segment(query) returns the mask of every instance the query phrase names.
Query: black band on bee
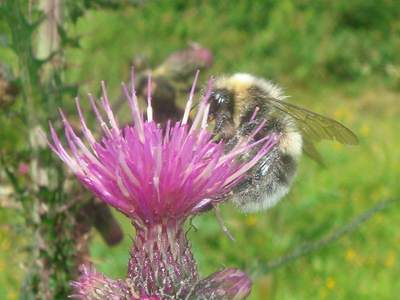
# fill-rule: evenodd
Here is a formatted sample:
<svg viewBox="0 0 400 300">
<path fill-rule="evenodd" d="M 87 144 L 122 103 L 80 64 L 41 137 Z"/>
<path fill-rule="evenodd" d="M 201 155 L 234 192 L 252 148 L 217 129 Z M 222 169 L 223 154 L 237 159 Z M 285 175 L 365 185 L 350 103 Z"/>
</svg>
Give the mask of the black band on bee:
<svg viewBox="0 0 400 300">
<path fill-rule="evenodd" d="M 297 163 L 295 159 L 291 156 L 287 154 L 282 154 L 280 158 L 281 168 L 281 172 L 277 172 L 277 181 L 281 184 L 287 186 L 289 186 L 296 172 L 297 167 Z"/>
<path fill-rule="evenodd" d="M 250 120 L 257 106 L 259 110 L 257 114 L 259 116 L 265 116 L 266 113 L 268 113 L 269 109 L 265 101 L 267 97 L 262 89 L 257 86 L 250 86 L 247 90 L 247 94 L 248 98 L 245 105 L 244 110 L 241 114 L 240 119 L 240 123 L 246 122 L 246 121 Z"/>
</svg>

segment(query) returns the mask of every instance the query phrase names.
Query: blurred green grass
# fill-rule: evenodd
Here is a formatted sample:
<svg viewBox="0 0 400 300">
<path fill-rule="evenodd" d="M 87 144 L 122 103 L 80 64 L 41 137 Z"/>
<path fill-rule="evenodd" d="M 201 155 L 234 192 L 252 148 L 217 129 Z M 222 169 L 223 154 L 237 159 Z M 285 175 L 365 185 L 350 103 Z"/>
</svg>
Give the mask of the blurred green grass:
<svg viewBox="0 0 400 300">
<path fill-rule="evenodd" d="M 112 95 L 117 96 L 120 81 L 127 77 L 128 65 L 134 54 L 142 53 L 148 56 L 155 65 L 171 52 L 184 47 L 190 39 L 212 49 L 215 56 L 215 65 L 209 74 L 228 73 L 242 71 L 264 76 L 282 84 L 293 102 L 302 104 L 313 110 L 335 118 L 352 128 L 360 137 L 360 146 L 346 147 L 333 143 L 324 143 L 319 146 L 328 168 L 321 168 L 306 158 L 302 161 L 296 182 L 290 195 L 270 211 L 253 215 L 244 215 L 237 212 L 228 204 L 223 207 L 224 220 L 237 240 L 233 243 L 223 235 L 212 214 L 197 217 L 193 222 L 197 229 L 189 232 L 201 274 L 206 275 L 224 266 L 228 266 L 250 269 L 258 259 L 263 261 L 275 258 L 306 241 L 318 239 L 382 199 L 399 196 L 400 152 L 399 94 L 400 80 L 400 8 L 397 1 L 337 1 L 330 3 L 323 1 L 269 1 L 251 2 L 218 2 L 176 1 L 154 2 L 139 8 L 130 8 L 120 12 L 106 11 L 88 12 L 70 31 L 81 37 L 81 49 L 67 50 L 66 55 L 69 66 L 67 81 L 81 83 L 80 92 L 97 91 L 99 80 L 107 80 Z M 310 256 L 301 259 L 268 275 L 255 278 L 251 299 L 393 299 L 400 294 L 400 284 L 397 277 L 400 271 L 399 254 L 400 233 L 397 229 L 400 212 L 397 205 L 376 216 L 354 233 Z M 11 212 L 2 210 L 0 233 L 0 295 L 6 295 L 6 299 L 16 299 L 22 272 L 20 265 L 23 236 L 12 234 L 8 224 L 18 223 L 18 216 Z M 125 276 L 130 238 L 134 233 L 128 221 L 120 216 L 127 236 L 122 244 L 112 249 L 105 246 L 99 237 L 95 236 L 91 249 L 96 266 L 108 275 Z"/>
</svg>

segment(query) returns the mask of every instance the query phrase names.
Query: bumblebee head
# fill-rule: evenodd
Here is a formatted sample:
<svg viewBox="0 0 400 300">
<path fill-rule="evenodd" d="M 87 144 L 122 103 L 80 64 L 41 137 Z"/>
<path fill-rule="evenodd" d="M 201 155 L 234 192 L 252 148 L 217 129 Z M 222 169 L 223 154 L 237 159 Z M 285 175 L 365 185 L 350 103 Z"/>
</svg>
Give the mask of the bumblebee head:
<svg viewBox="0 0 400 300">
<path fill-rule="evenodd" d="M 209 99 L 210 107 L 209 114 L 210 120 L 215 120 L 214 133 L 220 134 L 222 138 L 228 138 L 234 134 L 233 114 L 234 106 L 234 94 L 227 89 L 223 88 L 215 88 L 211 94 Z"/>
</svg>

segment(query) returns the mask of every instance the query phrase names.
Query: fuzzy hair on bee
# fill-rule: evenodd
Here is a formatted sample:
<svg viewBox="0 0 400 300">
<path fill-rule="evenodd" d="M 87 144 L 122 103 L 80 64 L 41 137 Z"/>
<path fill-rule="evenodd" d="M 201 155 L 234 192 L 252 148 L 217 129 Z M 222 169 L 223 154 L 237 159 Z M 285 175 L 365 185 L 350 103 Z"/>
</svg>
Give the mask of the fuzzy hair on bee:
<svg viewBox="0 0 400 300">
<path fill-rule="evenodd" d="M 298 162 L 303 152 L 318 162 L 323 161 L 313 143 L 322 139 L 333 139 L 345 144 L 357 144 L 357 138 L 350 130 L 338 122 L 292 104 L 285 101 L 287 97 L 279 86 L 267 80 L 243 73 L 238 73 L 231 76 L 223 76 L 216 79 L 210 99 L 210 116 L 215 120 L 214 134 L 225 141 L 229 148 L 233 147 L 242 139 L 247 137 L 257 125 L 265 120 L 266 124 L 254 138 L 256 140 L 273 133 L 278 134 L 280 138 L 275 147 L 258 162 L 249 172 L 243 181 L 234 189 L 231 197 L 234 204 L 244 212 L 255 212 L 272 207 L 288 193 L 296 175 Z M 251 158 L 256 152 L 257 148 L 246 155 Z"/>
</svg>

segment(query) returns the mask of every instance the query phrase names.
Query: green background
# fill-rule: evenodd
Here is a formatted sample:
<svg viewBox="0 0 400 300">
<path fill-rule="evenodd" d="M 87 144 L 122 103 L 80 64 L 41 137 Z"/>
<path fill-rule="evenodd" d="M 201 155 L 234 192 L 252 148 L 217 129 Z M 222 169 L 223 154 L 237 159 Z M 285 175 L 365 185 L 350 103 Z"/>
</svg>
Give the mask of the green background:
<svg viewBox="0 0 400 300">
<path fill-rule="evenodd" d="M 198 230 L 189 233 L 201 274 L 206 275 L 224 266 L 229 266 L 254 271 L 260 262 L 276 258 L 303 243 L 320 238 L 381 200 L 399 196 L 400 145 L 400 1 L 318 1 L 270 0 L 261 1 L 149 1 L 142 6 L 113 11 L 88 11 L 75 25 L 68 28 L 68 32 L 81 37 L 81 48 L 65 51 L 68 64 L 67 82 L 80 82 L 79 92 L 98 91 L 99 80 L 106 80 L 113 96 L 118 96 L 120 83 L 127 78 L 130 61 L 135 54 L 148 55 L 154 67 L 172 52 L 185 47 L 189 41 L 195 41 L 211 49 L 215 57 L 214 67 L 202 76 L 246 72 L 271 79 L 283 86 L 291 101 L 341 121 L 355 131 L 361 140 L 358 147 L 347 147 L 331 142 L 321 143 L 319 147 L 328 167 L 322 168 L 306 157 L 302 160 L 296 181 L 290 194 L 278 205 L 267 212 L 245 215 L 237 212 L 228 204 L 222 208 L 224 220 L 237 241 L 232 242 L 223 235 L 212 213 L 198 217 L 192 221 Z M 400 295 L 399 264 L 400 233 L 398 229 L 400 213 L 399 206 L 395 205 L 374 217 L 356 231 L 323 249 L 266 275 L 255 276 L 251 299 L 395 299 Z M 10 225 L 21 223 L 18 214 L 0 209 L 0 295 L 6 295 L 6 299 L 17 299 L 19 284 L 23 271 L 21 263 L 25 257 L 22 247 L 24 236 L 18 228 Z M 91 249 L 96 266 L 107 275 L 121 277 L 125 275 L 133 229 L 124 217 L 118 216 L 124 225 L 126 236 L 122 245 L 109 249 L 96 235 Z M 12 120 L 2 120 L 2 129 L 13 128 Z M 11 53 L 2 50 L 1 58 L 11 60 L 15 59 Z"/>
</svg>

